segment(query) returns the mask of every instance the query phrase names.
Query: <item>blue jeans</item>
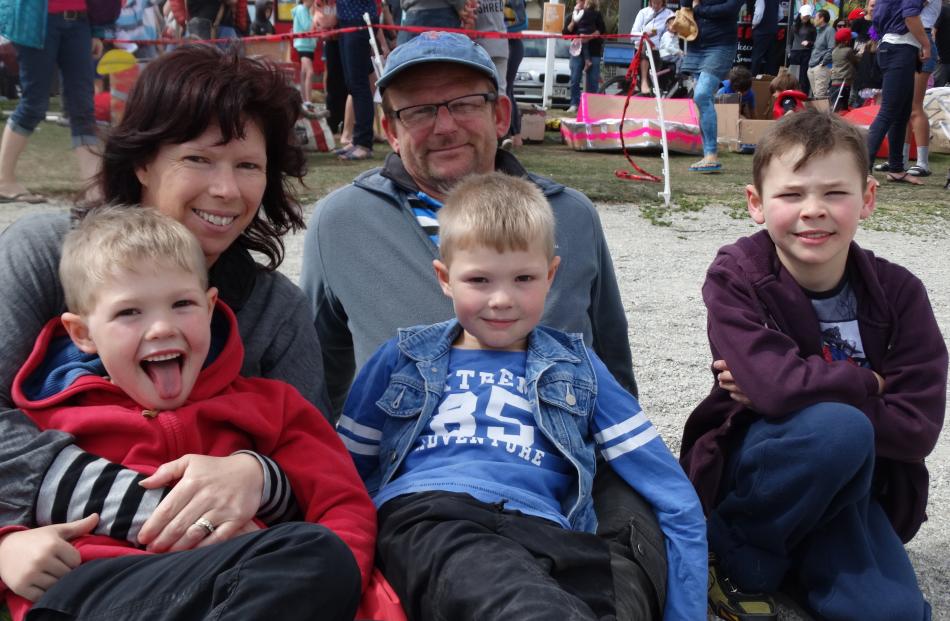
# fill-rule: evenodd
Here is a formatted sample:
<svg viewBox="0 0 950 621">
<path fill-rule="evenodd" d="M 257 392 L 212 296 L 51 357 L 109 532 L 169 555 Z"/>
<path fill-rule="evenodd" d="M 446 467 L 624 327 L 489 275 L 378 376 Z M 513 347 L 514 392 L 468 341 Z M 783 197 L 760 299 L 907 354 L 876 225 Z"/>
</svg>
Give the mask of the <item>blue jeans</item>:
<svg viewBox="0 0 950 621">
<path fill-rule="evenodd" d="M 454 8 L 447 8 L 414 10 L 402 13 L 402 26 L 421 26 L 430 27 L 434 30 L 441 28 L 459 28 L 461 24 L 459 14 Z M 417 36 L 417 32 L 399 31 L 397 37 L 397 44 L 402 44 Z"/>
<path fill-rule="evenodd" d="M 18 62 L 22 97 L 9 121 L 10 130 L 25 136 L 30 136 L 39 123 L 44 119 L 49 106 L 49 96 L 52 77 L 58 65 L 62 81 L 63 103 L 69 117 L 73 147 L 97 144 L 93 102 L 94 65 L 91 55 L 91 28 L 87 20 L 64 20 L 61 14 L 48 14 L 44 47 L 40 49 L 15 44 Z"/>
<path fill-rule="evenodd" d="M 578 106 L 580 102 L 581 90 L 581 79 L 584 72 L 584 67 L 587 60 L 591 60 L 591 66 L 587 70 L 587 77 L 585 83 L 585 91 L 589 93 L 598 93 L 600 70 L 600 64 L 601 58 L 597 56 L 590 56 L 588 49 L 588 44 L 584 44 L 582 53 L 578 56 L 571 56 L 570 61 L 570 69 L 571 75 L 570 82 L 571 106 Z"/>
<path fill-rule="evenodd" d="M 871 125 L 868 134 L 868 150 L 872 164 L 886 134 L 889 143 L 888 166 L 890 171 L 899 172 L 904 170 L 903 148 L 906 126 L 911 114 L 916 69 L 918 61 L 918 48 L 912 45 L 880 43 L 876 58 L 883 76 L 881 105 L 878 113 Z"/>
<path fill-rule="evenodd" d="M 718 151 L 717 140 L 717 117 L 714 105 L 714 98 L 721 82 L 720 78 L 710 73 L 702 71 L 695 85 L 693 99 L 697 106 L 700 117 L 700 128 L 703 145 L 704 156 L 716 155 Z"/>
<path fill-rule="evenodd" d="M 353 144 L 372 150 L 374 137 L 373 122 L 375 111 L 373 95 L 370 89 L 369 76 L 372 70 L 370 43 L 366 32 L 362 30 L 340 35 L 340 54 L 346 87 L 353 99 L 354 117 Z M 364 25 L 360 22 L 340 21 L 339 28 Z"/>
<path fill-rule="evenodd" d="M 912 565 L 901 542 L 873 494 L 874 450 L 874 429 L 864 412 L 842 403 L 819 403 L 779 419 L 760 419 L 753 423 L 729 459 L 722 483 L 721 499 L 707 521 L 709 546 L 720 558 L 724 572 L 744 590 L 775 592 L 787 575 L 804 589 L 807 605 L 819 618 L 831 620 L 859 619 L 868 620 L 930 620 L 930 608 L 920 591 Z"/>
</svg>

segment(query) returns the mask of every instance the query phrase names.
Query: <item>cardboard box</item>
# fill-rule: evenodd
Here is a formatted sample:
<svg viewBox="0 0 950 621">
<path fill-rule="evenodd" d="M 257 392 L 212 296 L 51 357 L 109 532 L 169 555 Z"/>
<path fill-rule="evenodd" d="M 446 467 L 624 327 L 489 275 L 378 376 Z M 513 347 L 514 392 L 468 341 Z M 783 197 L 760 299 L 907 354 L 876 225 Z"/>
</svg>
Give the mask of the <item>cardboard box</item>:
<svg viewBox="0 0 950 621">
<path fill-rule="evenodd" d="M 253 56 L 262 57 L 279 62 L 285 62 L 290 60 L 290 50 L 291 42 L 288 40 L 261 40 L 257 41 L 248 41 L 244 43 L 246 56 Z"/>
<path fill-rule="evenodd" d="M 731 151 L 738 141 L 739 103 L 719 103 L 721 104 L 714 104 L 717 116 L 717 144 Z"/>
<path fill-rule="evenodd" d="M 755 119 L 769 119 L 772 117 L 771 110 L 771 98 L 770 85 L 774 76 L 762 75 L 754 79 L 752 85 L 752 89 L 755 99 Z"/>
<path fill-rule="evenodd" d="M 562 118 L 560 127 L 563 138 L 572 149 L 580 151 L 618 151 L 622 149 L 621 140 L 628 149 L 656 149 L 662 147 L 662 136 L 665 131 L 669 151 L 693 155 L 702 153 L 702 141 L 699 130 L 698 115 L 692 100 L 684 99 L 670 99 L 662 100 L 664 123 L 660 124 L 654 98 L 633 97 L 624 112 L 626 97 L 601 94 L 583 93 L 576 119 Z"/>
<path fill-rule="evenodd" d="M 544 139 L 546 115 L 544 110 L 535 106 L 520 107 L 522 129 L 521 133 L 523 141 L 536 142 L 542 142 Z"/>
<path fill-rule="evenodd" d="M 730 150 L 746 153 L 754 151 L 755 146 L 775 122 L 774 120 L 762 119 L 746 119 L 740 118 L 738 121 L 738 137 L 735 144 Z"/>
</svg>

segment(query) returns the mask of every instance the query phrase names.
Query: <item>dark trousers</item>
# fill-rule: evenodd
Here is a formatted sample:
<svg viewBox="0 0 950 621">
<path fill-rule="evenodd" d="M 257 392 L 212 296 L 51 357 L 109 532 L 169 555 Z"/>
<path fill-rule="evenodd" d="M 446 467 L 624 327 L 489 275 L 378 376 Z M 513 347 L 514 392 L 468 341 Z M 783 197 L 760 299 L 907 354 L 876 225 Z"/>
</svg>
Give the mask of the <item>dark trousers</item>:
<svg viewBox="0 0 950 621">
<path fill-rule="evenodd" d="M 877 61 L 883 75 L 881 107 L 868 132 L 868 150 L 872 163 L 886 135 L 889 143 L 888 160 L 888 170 L 898 172 L 904 170 L 903 149 L 906 127 L 911 114 L 915 76 L 918 65 L 918 48 L 912 45 L 881 43 L 877 52 Z"/>
<path fill-rule="evenodd" d="M 514 97 L 514 85 L 520 64 L 524 57 L 524 44 L 522 40 L 518 39 L 508 39 L 509 52 L 506 76 L 506 94 L 511 101 L 512 105 L 512 114 L 510 123 L 509 134 L 518 136 L 521 132 L 521 116 L 520 111 Z"/>
<path fill-rule="evenodd" d="M 851 88 L 849 84 L 845 83 L 831 83 L 829 90 L 828 99 L 830 109 L 834 112 L 844 111 L 848 109 L 851 95 Z"/>
<path fill-rule="evenodd" d="M 762 73 L 774 75 L 776 71 L 771 61 L 773 56 L 769 53 L 776 38 L 776 32 L 761 32 L 757 29 L 753 29 L 752 37 L 753 41 L 752 46 L 750 64 L 750 71 L 754 76 Z"/>
<path fill-rule="evenodd" d="M 346 544 L 327 528 L 310 523 L 287 523 L 204 548 L 157 555 L 133 555 L 90 561 L 73 570 L 57 582 L 33 607 L 27 617 L 27 621 L 110 620 L 158 621 L 212 619 L 244 621 L 254 619 L 294 620 L 353 620 L 360 597 L 360 574 L 354 558 Z"/>
<path fill-rule="evenodd" d="M 353 144 L 372 150 L 374 134 L 373 123 L 375 108 L 369 82 L 369 76 L 372 70 L 370 45 L 365 29 L 350 33 L 340 34 L 340 53 L 346 87 L 353 99 L 354 117 L 354 125 Z M 339 28 L 366 25 L 360 21 L 352 22 L 340 21 Z"/>
<path fill-rule="evenodd" d="M 807 75 L 807 70 L 811 55 L 811 49 L 791 50 L 789 57 L 789 65 L 797 65 L 799 69 L 797 77 L 799 81 L 800 90 L 807 94 L 810 92 L 810 84 Z"/>
<path fill-rule="evenodd" d="M 463 493 L 425 492 L 398 497 L 384 504 L 379 513 L 378 558 L 385 575 L 401 598 L 410 620 L 513 619 L 524 621 L 615 619 L 613 585 L 608 544 L 594 534 L 569 531 L 551 521 L 503 509 L 503 503 L 485 504 Z"/>
<path fill-rule="evenodd" d="M 874 429 L 862 411 L 841 403 L 821 403 L 776 420 L 761 419 L 753 423 L 728 463 L 723 483 L 723 496 L 707 521 L 709 546 L 719 557 L 725 574 L 744 590 L 775 592 L 786 578 L 796 584 L 805 594 L 805 603 L 821 620 L 930 620 L 930 607 L 924 600 L 905 549 L 871 491 L 874 466 Z"/>
<path fill-rule="evenodd" d="M 414 494 L 390 500 L 379 511 L 378 562 L 399 596 L 411 620 L 497 618 L 526 619 L 612 619 L 647 621 L 661 619 L 667 587 L 667 563 L 664 538 L 652 507 L 607 466 L 602 466 L 595 477 L 594 500 L 599 522 L 597 535 L 569 531 L 548 520 L 523 515 L 479 502 L 467 495 L 438 492 Z"/>
<path fill-rule="evenodd" d="M 337 133 L 341 131 L 344 120 L 346 101 L 348 93 L 344 77 L 344 73 L 340 50 L 340 43 L 338 39 L 324 40 L 324 53 L 326 61 L 326 75 L 325 79 L 326 107 L 329 113 L 328 123 L 332 132 Z"/>
</svg>

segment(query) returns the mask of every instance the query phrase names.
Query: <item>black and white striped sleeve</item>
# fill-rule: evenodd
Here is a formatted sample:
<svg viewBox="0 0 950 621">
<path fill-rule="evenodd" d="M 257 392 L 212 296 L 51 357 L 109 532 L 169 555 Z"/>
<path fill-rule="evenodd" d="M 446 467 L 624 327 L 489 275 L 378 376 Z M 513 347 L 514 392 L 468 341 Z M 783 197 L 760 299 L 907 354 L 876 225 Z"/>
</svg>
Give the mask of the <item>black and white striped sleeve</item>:
<svg viewBox="0 0 950 621">
<path fill-rule="evenodd" d="M 171 488 L 145 489 L 138 484 L 147 476 L 82 451 L 73 444 L 64 448 L 52 463 L 43 480 L 36 505 L 36 521 L 39 526 L 63 523 L 80 519 L 93 513 L 101 515 L 94 533 L 136 543 L 142 526 Z M 271 524 L 298 519 L 301 514 L 286 475 L 273 460 L 251 451 L 240 451 L 253 455 L 259 462 L 265 475 L 260 508 L 257 517 L 267 524 Z"/>
<path fill-rule="evenodd" d="M 256 517 L 265 523 L 271 525 L 289 521 L 302 519 L 303 515 L 296 500 L 288 478 L 278 464 L 268 457 L 249 450 L 243 450 L 235 452 L 249 454 L 258 460 L 262 468 L 264 475 L 261 503 Z"/>
<path fill-rule="evenodd" d="M 93 513 L 97 513 L 101 516 L 94 533 L 137 543 L 138 534 L 142 526 L 158 505 L 170 488 L 148 490 L 137 484 L 146 476 L 85 452 L 71 444 L 62 450 L 51 465 L 42 482 L 36 507 L 36 521 L 39 526 L 63 523 L 80 519 Z"/>
</svg>

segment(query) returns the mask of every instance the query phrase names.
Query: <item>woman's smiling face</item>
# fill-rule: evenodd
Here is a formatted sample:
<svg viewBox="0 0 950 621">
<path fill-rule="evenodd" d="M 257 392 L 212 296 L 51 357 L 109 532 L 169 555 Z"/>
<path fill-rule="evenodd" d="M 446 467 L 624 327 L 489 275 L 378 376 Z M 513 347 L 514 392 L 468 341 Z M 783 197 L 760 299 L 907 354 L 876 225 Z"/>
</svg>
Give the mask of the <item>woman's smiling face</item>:
<svg viewBox="0 0 950 621">
<path fill-rule="evenodd" d="M 266 171 L 267 160 L 265 137 L 256 122 L 247 122 L 244 136 L 223 144 L 220 129 L 215 125 L 193 140 L 178 144 L 163 145 L 150 163 L 135 170 L 142 187 L 142 205 L 155 208 L 185 225 L 198 239 L 209 266 L 235 241 L 254 218 L 260 205 L 267 184 Z"/>
</svg>

